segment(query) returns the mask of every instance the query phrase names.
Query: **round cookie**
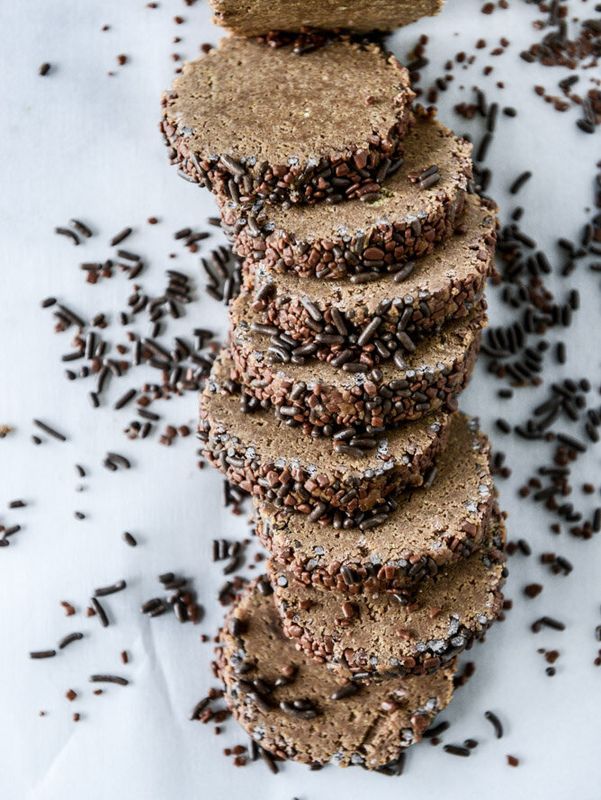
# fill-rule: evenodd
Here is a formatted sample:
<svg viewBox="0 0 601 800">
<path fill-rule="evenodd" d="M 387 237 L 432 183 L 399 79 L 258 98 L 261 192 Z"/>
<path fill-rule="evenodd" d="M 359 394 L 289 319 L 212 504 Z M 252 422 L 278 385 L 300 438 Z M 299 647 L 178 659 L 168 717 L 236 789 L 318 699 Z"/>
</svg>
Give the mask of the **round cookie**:
<svg viewBox="0 0 601 800">
<path fill-rule="evenodd" d="M 266 206 L 261 210 L 244 211 L 236 203 L 222 207 L 223 228 L 233 237 L 234 249 L 245 260 L 247 269 L 252 269 L 252 262 L 264 262 L 269 269 L 334 281 L 351 274 L 358 280 L 368 279 L 375 273 L 400 275 L 405 261 L 431 253 L 436 243 L 449 238 L 459 219 L 472 176 L 471 145 L 427 114 L 421 113 L 403 141 L 404 161 L 392 176 L 387 176 L 380 192 L 355 198 L 346 196 L 347 202 L 340 205 L 321 204 L 307 208 Z"/>
<path fill-rule="evenodd" d="M 354 531 L 337 528 L 326 522 L 316 525 L 304 515 L 292 513 L 268 503 L 255 502 L 255 521 L 257 534 L 276 562 L 300 583 L 353 596 L 358 594 L 388 591 L 411 594 L 424 578 L 436 576 L 445 565 L 470 556 L 481 543 L 487 531 L 494 503 L 495 491 L 489 462 L 490 446 L 486 437 L 478 430 L 477 421 L 458 413 L 451 419 L 447 446 L 438 458 L 436 469 L 427 487 L 410 490 L 382 525 L 372 528 L 367 524 Z"/>
<path fill-rule="evenodd" d="M 482 308 L 466 319 L 451 322 L 435 335 L 419 342 L 411 353 L 397 351 L 395 359 L 380 364 L 373 351 L 358 361 L 347 361 L 340 367 L 335 366 L 335 361 L 328 363 L 297 355 L 298 350 L 287 339 L 277 335 L 277 329 L 264 325 L 260 316 L 251 311 L 248 295 L 242 294 L 231 305 L 229 350 L 245 392 L 259 400 L 261 407 L 273 407 L 278 418 L 303 429 L 306 434 L 332 436 L 351 443 L 358 434 L 366 432 L 375 445 L 377 434 L 408 420 L 416 420 L 440 409 L 453 412 L 457 406 L 456 397 L 465 387 L 471 375 L 479 348 L 481 331 L 486 319 Z"/>
<path fill-rule="evenodd" d="M 274 203 L 333 203 L 378 192 L 382 181 L 398 167 L 402 154 L 404 136 L 413 119 L 411 104 L 414 95 L 410 88 L 407 70 L 392 56 L 376 45 L 334 40 L 300 58 L 293 57 L 290 45 L 274 48 L 255 41 L 228 36 L 204 57 L 184 65 L 183 72 L 163 99 L 163 118 L 161 127 L 170 149 L 170 160 L 179 166 L 182 175 L 213 190 L 220 202 L 247 205 L 259 199 Z"/>
<path fill-rule="evenodd" d="M 446 444 L 450 415 L 439 412 L 380 435 L 376 448 L 367 451 L 343 442 L 300 435 L 291 426 L 276 418 L 271 411 L 248 411 L 248 403 L 242 406 L 238 385 L 232 380 L 237 374 L 224 352 L 216 362 L 201 398 L 199 433 L 205 457 L 234 483 L 258 498 L 310 515 L 312 520 L 331 519 L 337 524 L 360 524 L 369 519 L 371 524 L 382 523 L 395 505 L 395 498 L 406 486 L 421 486 L 439 453 Z"/>
<path fill-rule="evenodd" d="M 216 666 L 225 688 L 225 699 L 236 720 L 261 747 L 279 757 L 311 764 L 357 765 L 374 770 L 385 767 L 399 758 L 405 748 L 419 740 L 438 712 L 450 702 L 453 690 L 453 664 L 429 676 L 366 682 L 336 675 L 295 649 L 294 643 L 284 637 L 268 581 L 261 579 L 249 586 L 231 613 L 219 635 Z"/>
<path fill-rule="evenodd" d="M 239 35 L 256 36 L 274 31 L 300 31 L 309 27 L 326 31 L 342 29 L 364 33 L 374 30 L 387 31 L 411 23 L 424 16 L 439 13 L 444 0 L 355 0 L 351 3 L 342 3 L 338 0 L 262 0 L 255 0 L 251 3 L 246 0 L 211 0 L 215 23 Z"/>
<path fill-rule="evenodd" d="M 454 234 L 431 254 L 414 261 L 413 271 L 401 281 L 394 275 L 371 275 L 375 279 L 367 283 L 357 282 L 355 277 L 337 282 L 299 276 L 291 272 L 279 273 L 264 260 L 245 268 L 244 273 L 246 290 L 254 295 L 253 309 L 263 315 L 265 320 L 300 346 L 307 346 L 318 357 L 330 360 L 346 350 L 349 358 L 356 360 L 376 349 L 372 340 L 360 345 L 360 336 L 376 319 L 378 348 L 394 353 L 409 337 L 414 343 L 438 330 L 447 320 L 467 317 L 482 301 L 486 279 L 493 271 L 496 231 L 495 211 L 485 206 L 475 195 L 468 195 L 461 221 Z"/>
<path fill-rule="evenodd" d="M 421 582 L 412 600 L 390 593 L 366 594 L 350 599 L 333 592 L 301 585 L 278 563 L 271 561 L 269 571 L 285 633 L 296 641 L 298 647 L 317 659 L 357 673 L 400 674 L 426 674 L 440 668 L 483 635 L 500 614 L 503 600 L 501 589 L 505 579 L 504 528 L 499 512 L 492 517 L 486 540 L 481 549 L 469 558 L 447 567 L 434 578 Z"/>
</svg>

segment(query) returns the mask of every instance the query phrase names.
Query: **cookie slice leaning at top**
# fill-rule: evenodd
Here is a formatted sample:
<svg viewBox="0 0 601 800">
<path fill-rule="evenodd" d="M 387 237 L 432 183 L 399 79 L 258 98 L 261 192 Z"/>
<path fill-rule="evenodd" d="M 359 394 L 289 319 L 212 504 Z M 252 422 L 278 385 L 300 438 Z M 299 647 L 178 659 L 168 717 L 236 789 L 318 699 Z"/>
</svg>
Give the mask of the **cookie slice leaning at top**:
<svg viewBox="0 0 601 800">
<path fill-rule="evenodd" d="M 299 31 L 306 27 L 324 30 L 343 29 L 362 33 L 374 30 L 387 31 L 406 25 L 423 17 L 439 13 L 444 0 L 348 0 L 344 2 L 337 0 L 255 0 L 251 3 L 246 0 L 211 0 L 216 24 L 243 36 L 256 36 L 273 31 Z"/>
</svg>

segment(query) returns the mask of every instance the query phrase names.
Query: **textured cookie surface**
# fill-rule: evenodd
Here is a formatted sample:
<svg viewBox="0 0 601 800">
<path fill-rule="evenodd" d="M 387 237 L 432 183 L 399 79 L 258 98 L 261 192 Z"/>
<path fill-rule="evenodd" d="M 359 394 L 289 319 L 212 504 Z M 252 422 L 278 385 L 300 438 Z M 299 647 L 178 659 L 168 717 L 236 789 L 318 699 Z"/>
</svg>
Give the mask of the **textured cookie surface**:
<svg viewBox="0 0 601 800">
<path fill-rule="evenodd" d="M 342 29 L 360 32 L 375 30 L 388 31 L 415 21 L 422 17 L 437 14 L 442 6 L 442 0 L 354 0 L 343 2 L 339 0 L 210 0 L 215 13 L 214 22 L 240 35 L 257 36 L 270 31 L 298 31 L 306 27 L 329 30 Z"/>
<path fill-rule="evenodd" d="M 274 329 L 264 325 L 262 315 L 252 311 L 249 295 L 241 294 L 231 305 L 230 352 L 245 392 L 274 407 L 278 417 L 303 428 L 305 432 L 330 436 L 335 433 L 352 442 L 359 431 L 368 431 L 367 435 L 375 445 L 374 431 L 396 426 L 405 421 L 418 419 L 439 409 L 455 410 L 457 394 L 466 386 L 474 365 L 479 346 L 481 329 L 486 319 L 481 308 L 466 318 L 448 323 L 436 334 L 415 344 L 408 337 L 405 344 L 410 350 L 398 350 L 394 359 L 383 360 L 376 346 L 368 347 L 367 335 L 361 338 L 367 350 L 359 359 L 349 358 L 340 364 L 345 353 L 344 344 L 332 349 L 329 362 L 311 360 L 306 347 L 292 345 Z"/>
<path fill-rule="evenodd" d="M 384 524 L 378 527 L 363 526 L 358 530 L 347 530 L 327 524 L 316 525 L 303 515 L 291 513 L 267 503 L 256 503 L 256 528 L 263 544 L 296 580 L 307 585 L 344 592 L 346 599 L 363 592 L 411 589 L 426 577 L 438 574 L 441 566 L 469 556 L 480 545 L 487 530 L 494 503 L 494 487 L 489 462 L 489 442 L 477 429 L 476 422 L 461 414 L 455 414 L 451 422 L 447 447 L 441 454 L 429 486 L 410 491 Z"/>
<path fill-rule="evenodd" d="M 366 594 L 350 599 L 322 589 L 299 585 L 280 564 L 271 561 L 269 570 L 285 633 L 295 639 L 299 647 L 321 660 L 358 672 L 424 674 L 439 668 L 480 637 L 497 618 L 502 608 L 501 588 L 505 577 L 503 549 L 504 529 L 500 515 L 496 514 L 491 521 L 486 540 L 482 548 L 469 558 L 447 567 L 435 577 L 419 584 L 415 597 L 408 603 L 391 593 Z"/>
<path fill-rule="evenodd" d="M 290 271 L 278 272 L 277 265 L 269 266 L 265 260 L 245 264 L 244 275 L 247 290 L 254 296 L 253 308 L 264 313 L 266 321 L 301 345 L 314 345 L 319 353 L 329 357 L 333 350 L 349 349 L 354 357 L 374 349 L 373 338 L 367 348 L 358 343 L 363 330 L 375 319 L 380 320 L 374 337 L 393 353 L 399 346 L 403 333 L 415 340 L 434 331 L 448 319 L 467 316 L 481 300 L 486 280 L 492 270 L 495 239 L 495 212 L 482 205 L 475 195 L 467 195 L 464 213 L 454 235 L 424 258 L 414 260 L 409 275 L 403 276 L 370 274 L 373 280 L 365 281 L 354 278 L 332 281 L 300 276 Z M 330 342 L 332 336 L 338 337 L 334 347 Z"/>
<path fill-rule="evenodd" d="M 255 496 L 311 515 L 313 519 L 340 517 L 357 524 L 374 515 L 383 522 L 391 500 L 407 485 L 421 485 L 447 439 L 450 415 L 440 412 L 382 434 L 375 449 L 365 452 L 341 442 L 301 435 L 268 411 L 244 412 L 236 385 L 229 379 L 236 372 L 224 353 L 216 363 L 201 399 L 199 434 L 203 443 L 203 452 L 210 462 L 223 471 L 230 480 Z"/>
<path fill-rule="evenodd" d="M 263 580 L 249 587 L 231 614 L 220 634 L 217 655 L 217 667 L 224 684 L 226 700 L 236 719 L 260 746 L 281 757 L 314 764 L 360 765 L 369 769 L 378 769 L 397 759 L 404 748 L 417 741 L 437 713 L 449 703 L 453 688 L 453 665 L 426 677 L 396 678 L 367 685 L 334 674 L 296 650 L 293 643 L 284 637 L 268 583 Z"/>
<path fill-rule="evenodd" d="M 175 80 L 171 93 L 164 97 L 163 132 L 172 148 L 171 157 L 191 180 L 199 181 L 215 191 L 220 200 L 247 203 L 260 197 L 271 201 L 316 202 L 342 194 L 346 198 L 354 196 L 376 180 L 381 181 L 402 151 L 402 139 L 413 118 L 407 70 L 376 45 L 333 41 L 301 58 L 295 58 L 288 47 L 273 48 L 256 42 L 228 36 L 204 57 L 184 65 L 183 74 Z"/>
<path fill-rule="evenodd" d="M 369 272 L 398 273 L 407 259 L 422 256 L 432 251 L 436 243 L 450 236 L 460 216 L 472 175 L 471 144 L 459 137 L 428 114 L 419 114 L 416 123 L 403 140 L 403 162 L 395 172 L 384 179 L 382 190 L 354 199 L 345 193 L 346 202 L 338 204 L 319 204 L 307 208 L 267 206 L 257 214 L 243 212 L 236 204 L 222 208 L 223 223 L 234 234 L 234 247 L 240 256 L 265 261 L 279 271 L 291 271 L 324 279 L 337 279 L 346 275 L 362 275 Z"/>
</svg>

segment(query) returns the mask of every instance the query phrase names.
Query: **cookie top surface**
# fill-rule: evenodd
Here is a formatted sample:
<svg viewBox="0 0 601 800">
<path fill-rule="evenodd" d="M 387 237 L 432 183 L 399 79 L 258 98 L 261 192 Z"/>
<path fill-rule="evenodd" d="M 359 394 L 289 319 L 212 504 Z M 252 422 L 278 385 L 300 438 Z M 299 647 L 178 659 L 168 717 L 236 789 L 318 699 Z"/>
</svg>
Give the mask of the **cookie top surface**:
<svg viewBox="0 0 601 800">
<path fill-rule="evenodd" d="M 476 195 L 468 195 L 458 231 L 430 254 L 415 260 L 415 265 L 410 275 L 401 281 L 395 280 L 395 274 L 383 274 L 367 284 L 355 283 L 349 278 L 332 281 L 309 276 L 299 276 L 293 270 L 279 271 L 264 260 L 252 265 L 251 281 L 257 290 L 269 283 L 275 287 L 274 305 L 309 297 L 322 310 L 334 306 L 345 313 L 351 321 L 360 315 L 357 308 L 374 314 L 384 302 L 409 296 L 415 298 L 447 296 L 469 284 L 482 284 L 491 267 L 495 238 L 495 212 L 482 205 Z"/>
<path fill-rule="evenodd" d="M 232 346 L 244 352 L 244 361 L 254 366 L 256 373 L 261 366 L 270 370 L 276 380 L 290 386 L 301 382 L 309 388 L 323 386 L 324 390 L 354 390 L 365 394 L 365 384 L 370 383 L 377 386 L 393 384 L 397 381 L 412 381 L 418 374 L 429 373 L 433 375 L 448 370 L 470 350 L 478 338 L 485 319 L 485 311 L 480 307 L 467 317 L 451 321 L 436 334 L 418 341 L 413 351 L 402 353 L 406 368 L 401 368 L 390 359 L 379 364 L 378 369 L 381 374 L 380 380 L 375 380 L 366 372 L 347 371 L 323 360 L 307 359 L 305 363 L 281 363 L 280 359 L 269 357 L 269 337 L 255 331 L 252 326 L 266 322 L 260 313 L 252 312 L 250 296 L 243 293 L 231 305 L 231 318 L 234 325 L 231 331 Z"/>
<path fill-rule="evenodd" d="M 284 466 L 303 466 L 310 474 L 345 477 L 353 481 L 362 479 L 364 475 L 385 472 L 397 466 L 410 469 L 412 462 L 426 456 L 431 449 L 436 449 L 449 424 L 450 414 L 441 411 L 378 436 L 378 447 L 362 456 L 333 452 L 333 441 L 326 439 L 318 439 L 308 436 L 300 437 L 297 431 L 275 418 L 271 410 L 262 410 L 245 414 L 240 407 L 240 396 L 226 389 L 233 370 L 227 353 L 223 353 L 216 362 L 201 398 L 201 422 L 211 437 L 219 437 L 239 441 L 240 446 L 253 451 L 262 462 L 272 460 Z"/>
<path fill-rule="evenodd" d="M 256 503 L 258 524 L 265 529 L 273 554 L 285 554 L 289 560 L 304 564 L 308 572 L 320 569 L 331 575 L 345 565 L 353 567 L 369 563 L 376 567 L 399 566 L 424 558 L 432 558 L 438 563 L 453 560 L 458 544 L 470 539 L 478 544 L 485 534 L 494 499 L 494 486 L 489 463 L 490 442 L 478 430 L 476 422 L 462 414 L 454 414 L 451 422 L 447 446 L 438 458 L 435 476 L 428 488 L 412 489 L 382 525 L 366 531 L 336 529 L 330 524 L 317 524 L 300 514 L 292 514 L 267 503 Z"/>
<path fill-rule="evenodd" d="M 188 139 L 191 150 L 202 157 L 216 158 L 225 154 L 242 161 L 249 170 L 262 164 L 285 165 L 368 148 L 373 135 L 386 138 L 410 103 L 413 95 L 409 87 L 408 74 L 398 61 L 377 46 L 334 41 L 300 58 L 292 56 L 290 47 L 273 48 L 254 41 L 236 37 L 227 37 L 204 57 L 184 65 L 183 74 L 175 80 L 167 106 L 167 116 Z"/>
<path fill-rule="evenodd" d="M 217 666 L 225 687 L 227 701 L 237 720 L 264 749 L 307 763 L 332 763 L 344 766 L 356 764 L 375 769 L 399 757 L 402 749 L 418 740 L 437 712 L 444 708 L 451 699 L 453 688 L 453 665 L 432 675 L 368 683 L 350 680 L 350 674 L 342 678 L 296 650 L 292 641 L 284 636 L 271 594 L 261 594 L 255 582 L 244 593 L 220 633 Z M 308 710 L 294 714 L 294 702 Z M 265 592 L 268 585 L 263 581 L 261 585 Z"/>
<path fill-rule="evenodd" d="M 309 242 L 366 232 L 382 223 L 390 225 L 406 225 L 414 221 L 443 215 L 445 208 L 457 202 L 460 196 L 467 188 L 472 172 L 471 157 L 472 145 L 436 120 L 427 115 L 419 117 L 403 140 L 403 164 L 384 184 L 377 199 L 367 202 L 356 199 L 336 205 L 321 204 L 308 208 L 296 208 L 266 207 L 264 221 L 276 234 L 283 232 L 294 242 Z M 440 177 L 437 183 L 428 188 L 421 188 L 415 177 L 432 166 L 437 166 Z M 349 117 L 350 124 L 356 122 Z"/>
<path fill-rule="evenodd" d="M 475 638 L 481 636 L 500 613 L 502 602 L 501 590 L 505 576 L 505 561 L 502 552 L 505 536 L 502 518 L 498 512 L 491 519 L 484 545 L 469 558 L 447 567 L 434 578 L 419 584 L 414 600 L 410 604 L 402 603 L 393 593 L 367 594 L 349 601 L 337 593 L 297 584 L 277 562 L 270 562 L 269 571 L 279 610 L 285 620 L 285 629 L 303 648 L 344 668 L 384 673 L 394 669 L 416 671 L 436 668 L 460 652 Z"/>
</svg>

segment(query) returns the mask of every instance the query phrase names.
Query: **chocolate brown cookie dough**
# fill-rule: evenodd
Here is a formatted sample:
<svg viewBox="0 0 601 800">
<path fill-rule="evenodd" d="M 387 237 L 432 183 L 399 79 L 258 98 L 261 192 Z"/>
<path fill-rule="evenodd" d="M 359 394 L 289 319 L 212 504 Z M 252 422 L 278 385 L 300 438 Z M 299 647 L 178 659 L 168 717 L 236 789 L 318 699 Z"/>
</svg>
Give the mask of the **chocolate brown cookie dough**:
<svg viewBox="0 0 601 800">
<path fill-rule="evenodd" d="M 245 269 L 246 289 L 254 295 L 253 309 L 264 314 L 266 322 L 301 346 L 306 345 L 315 356 L 332 360 L 333 355 L 348 351 L 348 360 L 359 360 L 375 350 L 393 354 L 409 340 L 414 343 L 435 331 L 450 318 L 457 319 L 469 315 L 482 299 L 486 280 L 493 270 L 496 219 L 494 211 L 482 205 L 476 195 L 467 195 L 465 210 L 455 234 L 431 254 L 413 262 L 410 274 L 400 280 L 395 275 L 378 275 L 368 282 L 354 278 L 338 281 L 329 281 L 299 276 L 291 272 L 280 273 L 263 260 Z M 374 336 L 364 344 L 362 336 L 376 320 L 377 327 Z M 337 361 L 343 364 L 346 354 Z"/>
<path fill-rule="evenodd" d="M 297 31 L 307 27 L 322 29 L 345 29 L 363 33 L 374 30 L 387 31 L 406 25 L 423 17 L 437 14 L 443 5 L 442 0 L 347 0 L 343 2 L 339 0 L 211 0 L 215 23 L 237 34 L 245 36 L 257 36 L 274 30 Z"/>
<path fill-rule="evenodd" d="M 347 361 L 339 367 L 334 365 L 342 349 L 331 352 L 332 362 L 326 363 L 297 355 L 303 348 L 291 347 L 288 340 L 277 335 L 277 329 L 263 324 L 261 316 L 251 312 L 248 295 L 242 294 L 232 303 L 229 351 L 244 392 L 258 400 L 262 406 L 275 408 L 276 416 L 291 425 L 301 427 L 306 434 L 331 436 L 349 442 L 360 433 L 367 433 L 370 438 L 405 421 L 419 419 L 439 409 L 455 411 L 457 394 L 467 385 L 478 353 L 481 331 L 486 319 L 481 307 L 466 319 L 448 323 L 439 333 L 421 341 L 410 351 L 396 351 L 395 358 L 382 363 L 377 350 L 371 350 L 358 361 Z"/>
<path fill-rule="evenodd" d="M 298 647 L 319 660 L 356 672 L 387 674 L 426 674 L 438 669 L 484 634 L 487 629 L 497 618 L 502 608 L 502 587 L 505 576 L 504 555 L 504 527 L 498 511 L 492 518 L 484 546 L 469 558 L 447 567 L 435 577 L 421 583 L 410 603 L 392 593 L 366 594 L 350 599 L 336 593 L 312 587 L 302 586 L 277 562 L 270 562 L 269 571 L 285 633 L 296 641 Z"/>
<path fill-rule="evenodd" d="M 219 636 L 216 669 L 224 684 L 226 701 L 235 718 L 258 745 L 279 757 L 311 764 L 359 765 L 375 771 L 395 761 L 406 747 L 419 741 L 437 713 L 451 701 L 453 687 L 453 665 L 427 676 L 366 682 L 349 677 L 341 678 L 296 650 L 293 642 L 285 638 L 274 604 L 270 586 L 266 579 L 260 579 L 247 589 L 229 616 Z"/>
<path fill-rule="evenodd" d="M 239 388 L 231 379 L 235 372 L 225 352 L 216 362 L 201 398 L 199 433 L 202 442 L 204 456 L 232 482 L 256 497 L 308 515 L 314 520 L 331 519 L 338 524 L 362 524 L 369 518 L 372 524 L 383 522 L 394 505 L 394 499 L 405 487 L 422 485 L 447 439 L 450 415 L 440 412 L 379 435 L 376 448 L 366 451 L 349 443 L 303 436 L 287 424 L 275 418 L 271 411 L 249 411 L 242 408 Z"/>
<path fill-rule="evenodd" d="M 429 254 L 436 243 L 448 238 L 458 222 L 472 175 L 471 145 L 427 114 L 421 113 L 404 140 L 404 161 L 392 176 L 388 172 L 380 193 L 368 192 L 358 196 L 344 192 L 346 202 L 340 205 L 321 204 L 307 208 L 265 206 L 262 211 L 244 211 L 235 203 L 222 207 L 223 228 L 233 237 L 234 248 L 240 257 L 247 259 L 247 269 L 252 266 L 251 261 L 264 262 L 268 269 L 331 280 L 353 275 L 356 281 L 366 280 L 374 273 L 402 275 L 404 261 Z"/>
<path fill-rule="evenodd" d="M 343 593 L 347 596 L 388 591 L 411 593 L 424 578 L 435 576 L 448 564 L 469 557 L 480 544 L 486 532 L 493 508 L 495 493 L 489 462 L 489 441 L 478 431 L 477 421 L 456 413 L 452 418 L 447 446 L 438 458 L 436 470 L 428 486 L 408 491 L 386 521 L 379 527 L 371 528 L 369 523 L 350 531 L 324 522 L 317 526 L 304 515 L 293 513 L 269 503 L 255 502 L 256 530 L 264 546 L 295 580 L 307 585 Z M 291 582 L 290 591 L 295 592 Z"/>
<path fill-rule="evenodd" d="M 409 87 L 408 74 L 395 58 L 376 45 L 334 40 L 301 58 L 293 57 L 290 46 L 272 48 L 251 40 L 229 36 L 205 56 L 184 66 L 183 72 L 163 100 L 162 130 L 170 147 L 170 157 L 185 178 L 209 187 L 222 203 L 248 204 L 260 199 L 273 203 L 333 203 L 378 192 L 380 183 L 398 167 L 402 154 L 403 138 L 412 120 L 411 102 L 414 95 Z"/>
</svg>

